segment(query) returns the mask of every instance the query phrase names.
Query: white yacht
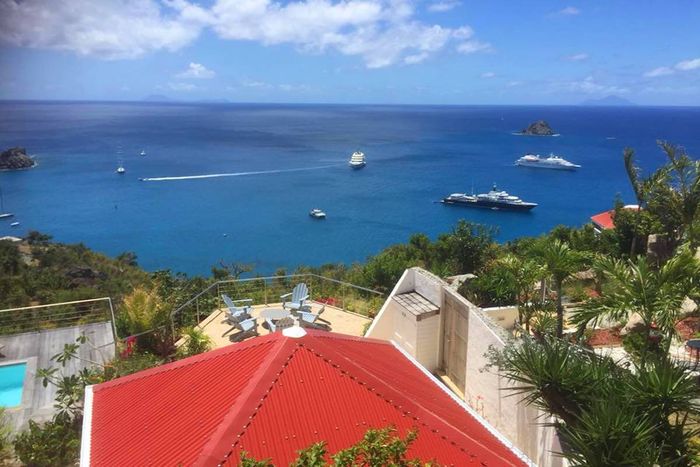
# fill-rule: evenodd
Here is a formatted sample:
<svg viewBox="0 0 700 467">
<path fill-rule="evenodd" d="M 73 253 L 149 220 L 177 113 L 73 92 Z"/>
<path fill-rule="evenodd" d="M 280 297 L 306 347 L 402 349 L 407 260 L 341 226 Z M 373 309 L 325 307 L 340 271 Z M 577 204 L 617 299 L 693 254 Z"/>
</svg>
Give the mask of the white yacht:
<svg viewBox="0 0 700 467">
<path fill-rule="evenodd" d="M 354 169 L 359 169 L 365 166 L 366 164 L 365 157 L 364 153 L 360 151 L 357 151 L 352 154 L 350 159 L 349 162 L 350 167 Z"/>
<path fill-rule="evenodd" d="M 575 170 L 581 167 L 580 165 L 572 163 L 559 156 L 552 154 L 545 158 L 538 155 L 530 154 L 526 154 L 515 162 L 516 165 L 530 167 L 560 170 Z"/>
<path fill-rule="evenodd" d="M 142 151 L 138 154 L 141 156 L 146 156 L 146 151 L 144 150 L 140 150 Z"/>
<path fill-rule="evenodd" d="M 120 161 L 118 168 L 116 169 L 116 173 L 122 175 L 120 174 L 124 174 L 126 171 L 122 163 Z"/>
<path fill-rule="evenodd" d="M 310 211 L 309 215 L 313 218 L 320 219 L 325 219 L 326 215 L 325 212 L 320 209 L 316 208 L 315 208 Z"/>
</svg>

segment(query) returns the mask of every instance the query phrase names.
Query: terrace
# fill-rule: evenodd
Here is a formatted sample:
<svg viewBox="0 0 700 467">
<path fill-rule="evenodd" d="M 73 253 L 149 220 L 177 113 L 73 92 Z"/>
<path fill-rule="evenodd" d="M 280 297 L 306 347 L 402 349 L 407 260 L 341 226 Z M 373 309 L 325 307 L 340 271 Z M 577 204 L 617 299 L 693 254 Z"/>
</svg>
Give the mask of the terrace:
<svg viewBox="0 0 700 467">
<path fill-rule="evenodd" d="M 290 293 L 295 285 L 301 283 L 308 284 L 310 298 L 307 302 L 311 313 L 323 312 L 316 328 L 354 336 L 363 336 L 384 301 L 384 295 L 380 292 L 333 279 L 313 274 L 292 275 L 267 277 L 222 281 L 216 282 L 173 311 L 171 317 L 173 328 L 192 325 L 202 330 L 211 340 L 215 348 L 252 337 L 253 333 L 242 336 L 225 321 L 227 308 L 221 299 L 224 294 L 235 300 L 248 299 L 252 300 L 251 317 L 255 319 L 258 335 L 265 335 L 271 332 L 262 314 L 267 310 L 282 308 L 282 295 Z"/>
</svg>

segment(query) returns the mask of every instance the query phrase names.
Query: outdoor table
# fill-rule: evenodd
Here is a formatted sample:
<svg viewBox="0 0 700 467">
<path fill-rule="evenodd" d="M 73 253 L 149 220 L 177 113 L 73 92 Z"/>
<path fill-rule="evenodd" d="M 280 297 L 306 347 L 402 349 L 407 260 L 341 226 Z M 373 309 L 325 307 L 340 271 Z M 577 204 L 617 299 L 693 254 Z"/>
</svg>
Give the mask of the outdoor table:
<svg viewBox="0 0 700 467">
<path fill-rule="evenodd" d="M 260 311 L 260 317 L 269 319 L 274 320 L 278 320 L 282 319 L 291 315 L 291 311 L 289 310 L 278 308 L 268 308 Z"/>
</svg>

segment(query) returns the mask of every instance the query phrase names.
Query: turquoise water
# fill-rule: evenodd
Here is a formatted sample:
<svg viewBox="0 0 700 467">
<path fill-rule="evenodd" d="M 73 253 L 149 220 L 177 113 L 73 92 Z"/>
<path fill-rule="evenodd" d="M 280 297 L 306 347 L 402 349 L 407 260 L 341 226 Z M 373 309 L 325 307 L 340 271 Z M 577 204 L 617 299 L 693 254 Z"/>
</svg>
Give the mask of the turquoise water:
<svg viewBox="0 0 700 467">
<path fill-rule="evenodd" d="M 22 394 L 26 369 L 26 363 L 18 363 L 14 364 L 4 365 L 0 366 L 0 406 L 7 407 L 14 407 L 20 405 L 22 400 Z"/>
<path fill-rule="evenodd" d="M 696 158 L 700 151 L 700 108 L 629 107 L 625 108 L 566 107 L 298 105 L 0 102 L 0 147 L 25 146 L 40 164 L 32 170 L 0 173 L 0 182 L 7 210 L 15 213 L 18 228 L 0 219 L 0 235 L 24 235 L 30 228 L 53 235 L 56 240 L 71 243 L 84 242 L 88 247 L 112 255 L 131 250 L 137 254 L 139 263 L 149 271 L 164 268 L 203 275 L 222 260 L 254 263 L 258 273 L 271 273 L 278 267 L 360 261 L 391 244 L 406 241 L 412 233 L 421 232 L 433 237 L 452 228 L 459 219 L 496 226 L 501 241 L 545 232 L 557 224 L 582 225 L 594 214 L 610 208 L 618 194 L 627 203 L 634 202 L 621 158 L 624 146 L 635 147 L 641 167 L 652 170 L 664 161 L 655 141 L 662 139 L 685 145 Z M 452 192 L 487 191 L 495 181 L 500 188 L 540 205 L 528 214 L 443 206 L 435 202 Z M 514 161 L 527 152 L 555 153 L 583 166 L 578 172 L 547 171 L 513 166 Z M 546 119 L 560 137 L 525 137 L 512 134 L 538 119 Z M 346 165 L 351 152 L 360 149 L 367 155 L 367 167 L 353 171 Z M 325 221 L 312 220 L 307 212 L 318 207 L 328 213 Z M 115 174 L 120 146 L 126 175 Z M 201 179 L 199 175 L 235 174 Z"/>
</svg>

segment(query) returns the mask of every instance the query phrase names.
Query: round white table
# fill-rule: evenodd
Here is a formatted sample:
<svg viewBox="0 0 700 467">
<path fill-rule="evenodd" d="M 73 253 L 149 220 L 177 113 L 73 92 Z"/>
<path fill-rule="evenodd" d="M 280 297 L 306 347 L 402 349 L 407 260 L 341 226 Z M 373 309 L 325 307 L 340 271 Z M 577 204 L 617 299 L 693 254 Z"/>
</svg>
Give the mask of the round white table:
<svg viewBox="0 0 700 467">
<path fill-rule="evenodd" d="M 278 320 L 282 319 L 291 315 L 291 311 L 289 310 L 278 308 L 266 308 L 260 312 L 259 316 L 263 318 L 267 318 L 273 320 Z"/>
</svg>

